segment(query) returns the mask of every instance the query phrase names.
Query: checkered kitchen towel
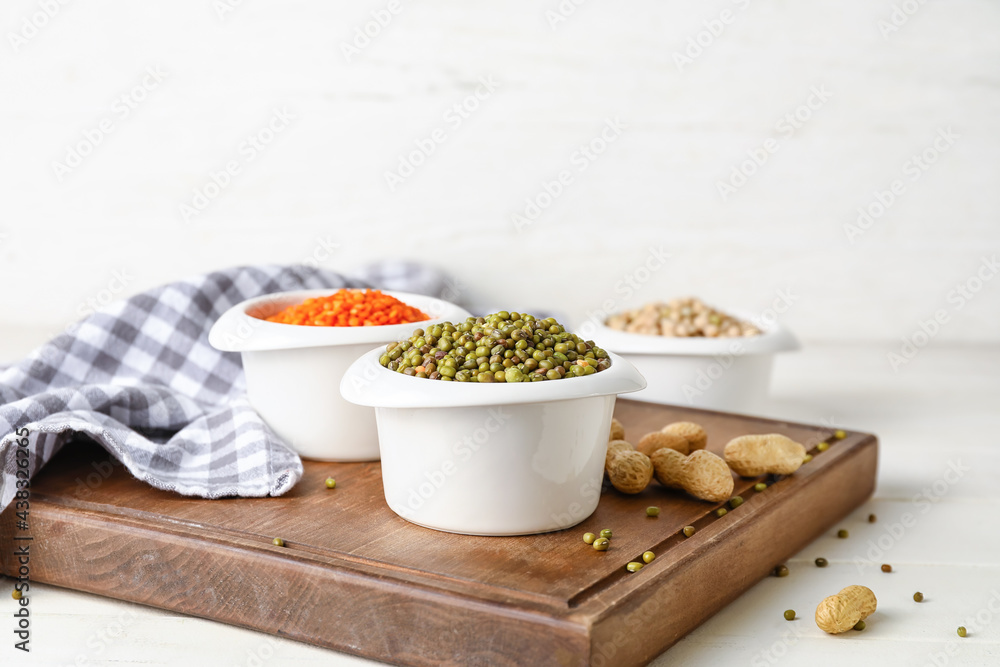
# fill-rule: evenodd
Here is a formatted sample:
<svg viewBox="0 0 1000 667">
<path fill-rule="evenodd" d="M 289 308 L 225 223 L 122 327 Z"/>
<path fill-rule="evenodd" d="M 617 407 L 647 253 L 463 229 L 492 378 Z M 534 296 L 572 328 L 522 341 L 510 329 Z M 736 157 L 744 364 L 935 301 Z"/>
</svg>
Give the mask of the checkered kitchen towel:
<svg viewBox="0 0 1000 667">
<path fill-rule="evenodd" d="M 229 308 L 245 299 L 279 291 L 313 288 L 364 287 L 366 282 L 302 266 L 286 267 L 238 267 L 166 285 L 132 297 L 85 318 L 16 364 L 0 371 L 0 458 L 4 469 L 0 484 L 0 511 L 16 496 L 17 436 L 28 430 L 29 470 L 34 474 L 76 433 L 86 434 L 101 444 L 136 477 L 160 489 L 209 498 L 229 496 L 257 497 L 283 494 L 300 479 L 303 469 L 300 459 L 266 425 L 247 402 L 239 353 L 221 353 L 208 344 L 208 333 L 215 320 Z M 380 263 L 363 274 L 379 287 L 384 276 L 392 276 L 393 288 L 437 295 L 447 290 L 445 276 L 419 265 Z"/>
</svg>

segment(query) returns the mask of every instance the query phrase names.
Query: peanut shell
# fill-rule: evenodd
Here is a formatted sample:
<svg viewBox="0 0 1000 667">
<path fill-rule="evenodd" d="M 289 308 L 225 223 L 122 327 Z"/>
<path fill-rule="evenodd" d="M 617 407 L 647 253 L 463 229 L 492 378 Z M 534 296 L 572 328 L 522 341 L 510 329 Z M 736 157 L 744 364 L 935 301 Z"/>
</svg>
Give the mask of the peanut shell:
<svg viewBox="0 0 1000 667">
<path fill-rule="evenodd" d="M 662 484 L 670 488 L 683 489 L 684 466 L 685 455 L 675 450 L 667 448 L 661 448 L 653 453 L 650 458 L 653 465 L 656 479 Z"/>
<path fill-rule="evenodd" d="M 623 493 L 632 494 L 640 493 L 647 487 L 654 474 L 653 465 L 648 457 L 640 452 L 634 451 L 623 451 L 613 458 L 611 466 L 608 470 L 609 479 L 614 487 Z"/>
<path fill-rule="evenodd" d="M 852 585 L 841 590 L 838 594 L 826 598 L 816 607 L 815 620 L 818 627 L 828 633 L 839 634 L 851 629 L 859 622 L 874 613 L 877 607 L 877 601 L 872 591 L 866 587 L 857 585 Z"/>
<path fill-rule="evenodd" d="M 678 435 L 658 431 L 646 434 L 638 443 L 635 448 L 650 457 L 657 449 L 666 448 L 674 449 L 682 454 L 687 455 L 690 451 L 689 443 L 686 439 Z"/>
<path fill-rule="evenodd" d="M 700 449 L 704 449 L 707 443 L 707 435 L 703 428 L 698 424 L 693 422 L 678 422 L 669 424 L 662 429 L 663 433 L 668 433 L 680 436 L 687 440 L 689 444 L 689 451 L 692 452 Z"/>
<path fill-rule="evenodd" d="M 611 421 L 611 424 L 609 436 L 609 441 L 618 440 L 624 440 L 625 432 L 623 424 L 620 421 L 613 417 Z"/>
<path fill-rule="evenodd" d="M 765 474 L 777 474 L 786 475 L 794 473 L 802 464 L 806 451 L 804 446 L 780 434 L 742 436 L 732 439 L 724 448 L 725 459 L 734 472 L 744 477 L 755 477 Z"/>
<path fill-rule="evenodd" d="M 701 449 L 694 452 L 683 461 L 683 486 L 685 491 L 695 497 L 706 501 L 718 502 L 731 498 L 734 488 L 734 480 L 728 465 L 722 458 L 706 450 Z"/>
<path fill-rule="evenodd" d="M 634 451 L 633 445 L 624 440 L 613 440 L 608 443 L 605 464 L 605 471 L 609 470 L 613 459 L 620 453 L 626 451 Z"/>
</svg>

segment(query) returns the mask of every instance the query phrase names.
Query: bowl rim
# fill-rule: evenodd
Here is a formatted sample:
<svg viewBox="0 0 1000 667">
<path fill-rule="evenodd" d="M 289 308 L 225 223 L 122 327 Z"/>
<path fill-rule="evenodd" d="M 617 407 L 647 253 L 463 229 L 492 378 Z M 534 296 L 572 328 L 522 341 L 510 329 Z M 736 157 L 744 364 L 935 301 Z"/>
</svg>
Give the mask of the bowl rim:
<svg viewBox="0 0 1000 667">
<path fill-rule="evenodd" d="M 488 384 L 451 382 L 412 377 L 383 367 L 377 361 L 385 351 L 385 347 L 378 347 L 359 357 L 344 374 L 340 387 L 343 398 L 351 403 L 378 408 L 434 408 L 467 407 L 548 402 L 635 392 L 645 388 L 646 380 L 631 362 L 612 352 L 607 352 L 612 363 L 608 369 L 590 375 L 559 380 L 523 383 L 492 383 Z"/>
<path fill-rule="evenodd" d="M 765 328 L 760 335 L 745 337 L 669 337 L 650 334 L 640 334 L 609 328 L 603 323 L 590 320 L 580 325 L 575 332 L 581 335 L 580 330 L 587 331 L 587 337 L 600 340 L 604 349 L 622 354 L 631 354 L 693 356 L 714 356 L 722 354 L 746 355 L 761 354 L 771 354 L 799 350 L 801 346 L 797 338 L 786 328 L 776 322 Z M 747 312 L 734 309 L 726 309 L 726 312 L 748 321 L 751 317 Z"/>
<path fill-rule="evenodd" d="M 346 327 L 300 325 L 270 322 L 248 314 L 253 309 L 264 307 L 275 312 L 313 297 L 330 295 L 342 288 L 331 288 L 277 292 L 247 299 L 231 307 L 216 320 L 209 333 L 209 343 L 219 351 L 240 352 L 278 350 L 339 345 L 365 345 L 407 338 L 415 329 L 447 321 L 463 321 L 471 315 L 468 311 L 450 302 L 431 296 L 394 290 L 381 291 L 419 309 L 431 317 L 427 320 L 402 324 Z M 354 290 L 373 289 L 377 288 L 346 288 Z"/>
</svg>

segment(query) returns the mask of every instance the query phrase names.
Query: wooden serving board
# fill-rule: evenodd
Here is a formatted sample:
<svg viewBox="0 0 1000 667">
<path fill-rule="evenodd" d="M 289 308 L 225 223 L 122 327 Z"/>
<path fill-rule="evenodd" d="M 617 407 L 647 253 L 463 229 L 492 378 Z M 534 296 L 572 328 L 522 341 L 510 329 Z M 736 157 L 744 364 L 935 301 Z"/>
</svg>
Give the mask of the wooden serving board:
<svg viewBox="0 0 1000 667">
<path fill-rule="evenodd" d="M 639 496 L 625 496 L 606 488 L 595 514 L 578 526 L 556 533 L 519 537 L 480 537 L 449 534 L 415 526 L 396 516 L 383 501 L 379 463 L 306 463 L 304 479 L 289 493 L 279 498 L 202 500 L 159 491 L 135 480 L 94 444 L 75 445 L 58 454 L 33 482 L 31 500 L 32 580 L 230 623 L 350 653 L 401 665 L 642 665 L 664 651 L 867 499 L 874 490 L 878 441 L 870 434 L 851 433 L 838 442 L 830 429 L 743 416 L 620 400 L 615 411 L 632 442 L 674 420 L 701 422 L 709 436 L 709 449 L 719 454 L 727 440 L 743 434 L 779 432 L 807 445 L 815 459 L 761 493 L 752 489 L 756 480 L 737 479 L 735 490 L 746 502 L 720 519 L 713 512 L 720 504 L 697 501 L 654 483 Z M 7 575 L 16 571 L 12 548 L 15 522 L 13 505 L 0 518 L 0 567 Z M 581 541 L 583 532 L 613 529 L 611 549 L 599 553 Z M 628 573 L 624 566 L 649 549 L 658 557 L 638 573 Z M 658 519 L 645 516 L 648 505 L 661 507 Z M 338 479 L 335 491 L 324 488 L 328 475 Z M 680 532 L 688 524 L 698 529 L 689 539 Z M 832 443 L 826 452 L 814 446 L 823 440 Z M 274 536 L 285 539 L 285 547 L 272 546 Z"/>
</svg>

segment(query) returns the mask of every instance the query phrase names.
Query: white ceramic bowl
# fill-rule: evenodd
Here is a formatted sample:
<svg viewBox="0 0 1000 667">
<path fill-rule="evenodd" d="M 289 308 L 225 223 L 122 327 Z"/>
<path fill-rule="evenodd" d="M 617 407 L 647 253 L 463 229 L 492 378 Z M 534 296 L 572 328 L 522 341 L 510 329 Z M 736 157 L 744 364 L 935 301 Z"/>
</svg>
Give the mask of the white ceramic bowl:
<svg viewBox="0 0 1000 667">
<path fill-rule="evenodd" d="M 422 295 L 391 291 L 383 292 L 425 312 L 432 319 L 408 324 L 359 327 L 306 326 L 268 322 L 263 319 L 308 298 L 329 295 L 338 290 L 331 288 L 283 292 L 250 299 L 235 306 L 221 316 L 210 331 L 209 341 L 217 350 L 241 352 L 249 401 L 274 432 L 304 458 L 327 461 L 363 461 L 379 459 L 378 441 L 373 410 L 344 401 L 338 389 L 345 370 L 362 354 L 373 347 L 409 337 L 413 330 L 443 321 L 463 321 L 470 315 L 464 309 L 442 300 Z"/>
<path fill-rule="evenodd" d="M 345 374 L 340 388 L 347 401 L 375 407 L 381 453 L 384 494 L 390 509 L 411 522 L 443 531 L 480 535 L 521 535 L 559 530 L 578 524 L 594 512 L 600 497 L 608 433 L 617 394 L 641 390 L 646 382 L 631 363 L 612 353 L 610 368 L 592 375 L 543 382 L 482 384 L 438 381 L 412 377 L 388 370 L 378 364 L 381 348 L 362 356 Z"/>
<path fill-rule="evenodd" d="M 764 328 L 759 336 L 734 338 L 682 338 L 637 334 L 609 328 L 600 323 L 588 322 L 577 328 L 578 336 L 599 341 L 604 349 L 618 353 L 632 362 L 648 381 L 647 387 L 629 398 L 642 401 L 745 413 L 756 413 L 765 407 L 775 354 L 799 349 L 799 342 L 788 330 L 776 324 Z M 737 318 L 750 319 L 745 313 L 732 312 Z"/>
</svg>

